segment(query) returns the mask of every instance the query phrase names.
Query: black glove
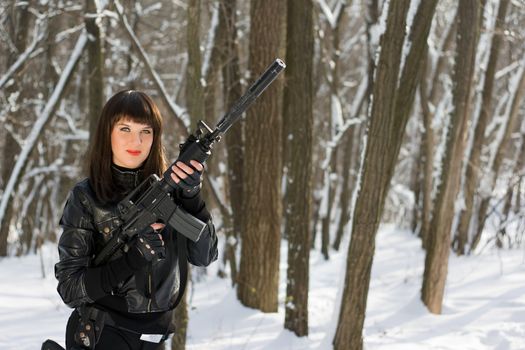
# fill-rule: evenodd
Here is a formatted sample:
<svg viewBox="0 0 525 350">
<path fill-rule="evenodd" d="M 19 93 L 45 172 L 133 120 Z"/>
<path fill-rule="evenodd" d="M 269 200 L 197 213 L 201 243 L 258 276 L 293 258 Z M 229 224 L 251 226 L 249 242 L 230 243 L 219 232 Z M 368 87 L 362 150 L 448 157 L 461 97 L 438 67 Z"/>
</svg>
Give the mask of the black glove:
<svg viewBox="0 0 525 350">
<path fill-rule="evenodd" d="M 137 270 L 152 262 L 165 258 L 166 250 L 162 236 L 158 233 L 149 225 L 145 230 L 138 234 L 131 243 L 131 247 L 127 254 L 126 260 L 133 270 Z"/>
<path fill-rule="evenodd" d="M 182 196 L 188 198 L 193 197 L 199 192 L 202 185 L 202 171 L 199 171 L 190 164 L 184 164 L 193 169 L 193 173 L 191 174 L 186 173 L 187 177 L 181 180 L 177 185 L 180 187 Z"/>
</svg>

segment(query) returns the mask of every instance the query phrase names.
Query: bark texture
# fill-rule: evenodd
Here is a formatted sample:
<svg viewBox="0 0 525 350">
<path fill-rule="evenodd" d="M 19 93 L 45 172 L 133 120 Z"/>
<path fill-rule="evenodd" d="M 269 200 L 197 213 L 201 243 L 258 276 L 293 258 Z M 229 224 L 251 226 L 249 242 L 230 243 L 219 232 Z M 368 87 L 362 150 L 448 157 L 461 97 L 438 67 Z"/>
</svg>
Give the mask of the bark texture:
<svg viewBox="0 0 525 350">
<path fill-rule="evenodd" d="M 458 228 L 456 234 L 456 241 L 455 250 L 458 255 L 462 255 L 466 253 L 468 241 L 470 224 L 474 208 L 474 198 L 477 187 L 478 189 L 481 167 L 481 153 L 485 139 L 485 131 L 493 115 L 493 90 L 497 65 L 502 39 L 501 37 L 509 0 L 501 0 L 498 11 L 494 33 L 492 39 L 489 60 L 485 74 L 485 78 L 482 96 L 481 107 L 474 132 L 472 146 L 466 168 L 465 182 L 463 195 L 465 202 L 465 207 L 461 212 Z"/>
<path fill-rule="evenodd" d="M 401 57 L 405 34 L 397 28 L 405 28 L 408 9 L 410 1 L 396 1 L 389 4 L 387 17 L 386 30 L 381 39 L 381 50 L 374 83 L 370 126 L 361 177 L 360 189 L 356 202 L 352 227 L 352 236 L 349 249 L 342 303 L 334 343 L 334 349 L 362 349 L 363 345 L 362 335 L 371 270 L 375 245 L 375 238 L 382 214 L 387 193 L 401 145 L 418 81 L 422 68 L 422 58 L 426 51 L 426 43 L 437 1 L 423 1 L 418 8 L 410 34 L 411 47 L 405 59 L 405 64 L 401 70 Z"/>
<path fill-rule="evenodd" d="M 309 273 L 310 230 L 312 199 L 310 195 L 312 191 L 313 109 L 313 55 L 314 47 L 313 24 L 313 4 L 311 0 L 289 0 L 287 12 L 287 56 L 286 86 L 284 92 L 284 118 L 288 119 L 289 130 L 285 130 L 288 140 L 294 140 L 286 145 L 291 156 L 287 165 L 288 170 L 287 183 L 287 193 L 285 205 L 285 231 L 288 238 L 288 256 L 287 287 L 285 309 L 285 327 L 299 336 L 304 336 L 308 334 L 308 295 Z"/>
<path fill-rule="evenodd" d="M 373 92 L 374 100 L 372 107 L 371 118 L 367 145 L 363 167 L 361 189 L 358 195 L 352 226 L 352 236 L 349 248 L 342 303 L 335 337 L 333 342 L 335 350 L 350 349 L 362 349 L 363 345 L 362 335 L 373 255 L 375 248 L 375 236 L 380 220 L 389 180 L 385 177 L 389 173 L 386 169 L 390 163 L 387 158 L 394 155 L 387 154 L 386 150 L 392 149 L 386 142 L 391 140 L 387 136 L 391 131 L 392 119 L 388 122 L 390 114 L 394 110 L 401 54 L 405 33 L 396 29 L 405 27 L 409 1 L 397 1 L 390 4 L 388 11 L 386 30 L 381 40 L 382 47 L 377 69 Z"/>
<path fill-rule="evenodd" d="M 462 160 L 465 147 L 468 116 L 474 70 L 475 54 L 479 35 L 480 17 L 480 5 L 478 0 L 461 0 L 459 4 L 458 15 L 457 49 L 455 61 L 453 101 L 454 108 L 450 117 L 446 145 L 446 149 L 441 166 L 442 172 L 435 203 L 433 215 L 429 231 L 427 253 L 425 260 L 425 267 L 421 297 L 423 302 L 432 313 L 441 313 L 444 292 L 447 272 L 451 240 L 450 236 L 452 223 L 454 216 L 454 205 L 460 182 Z"/>
<path fill-rule="evenodd" d="M 281 117 L 281 78 L 271 85 L 247 112 L 243 192 L 243 204 L 244 208 L 240 267 L 237 292 L 239 300 L 246 306 L 259 309 L 265 312 L 277 312 L 278 277 L 279 273 L 280 231 L 282 212 L 281 189 L 282 166 L 281 147 L 282 122 Z M 279 55 L 284 37 L 283 27 L 286 13 L 286 3 L 279 0 L 252 0 L 250 11 L 251 22 L 249 52 L 249 69 L 252 74 L 252 79 L 262 72 Z"/>
</svg>

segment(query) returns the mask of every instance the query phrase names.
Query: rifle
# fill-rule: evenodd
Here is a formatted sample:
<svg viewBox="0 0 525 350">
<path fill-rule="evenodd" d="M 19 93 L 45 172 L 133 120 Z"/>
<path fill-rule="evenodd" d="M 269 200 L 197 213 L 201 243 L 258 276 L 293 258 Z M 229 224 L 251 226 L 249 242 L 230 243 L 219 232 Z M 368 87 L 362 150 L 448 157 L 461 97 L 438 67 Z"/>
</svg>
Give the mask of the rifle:
<svg viewBox="0 0 525 350">
<path fill-rule="evenodd" d="M 189 214 L 183 209 L 175 204 L 171 197 L 173 192 L 178 186 L 171 178 L 171 165 L 163 174 L 162 179 L 153 173 L 117 205 L 120 213 L 117 223 L 119 226 L 112 237 L 99 254 L 95 257 L 94 266 L 98 266 L 104 263 L 136 235 L 144 229 L 156 222 L 162 222 L 194 242 L 198 241 L 207 224 Z M 211 149 L 216 142 L 220 141 L 221 137 L 242 115 L 277 77 L 286 66 L 282 60 L 276 59 L 248 89 L 245 93 L 222 118 L 213 130 L 201 120 L 198 124 L 197 128 L 180 147 L 179 157 L 172 165 L 179 161 L 189 164 L 189 160 L 195 160 L 201 163 L 205 162 L 211 154 Z"/>
</svg>

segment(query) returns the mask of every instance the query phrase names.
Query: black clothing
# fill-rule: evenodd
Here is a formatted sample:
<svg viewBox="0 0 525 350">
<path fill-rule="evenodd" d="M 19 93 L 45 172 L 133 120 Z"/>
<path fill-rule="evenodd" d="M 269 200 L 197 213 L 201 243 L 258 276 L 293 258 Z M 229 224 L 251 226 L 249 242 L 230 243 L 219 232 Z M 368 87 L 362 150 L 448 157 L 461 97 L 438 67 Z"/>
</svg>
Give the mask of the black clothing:
<svg viewBox="0 0 525 350">
<path fill-rule="evenodd" d="M 132 350 L 136 349 L 145 350 L 157 350 L 162 344 L 150 342 L 140 340 L 140 335 L 136 333 L 115 327 L 110 325 L 106 325 L 103 330 L 100 340 L 96 345 L 96 350 Z M 74 335 L 79 323 L 79 314 L 74 310 L 68 321 L 66 331 L 66 349 L 69 349 L 75 345 Z"/>
<path fill-rule="evenodd" d="M 55 275 L 58 280 L 58 291 L 65 303 L 74 309 L 85 303 L 107 311 L 115 324 L 135 332 L 147 334 L 161 334 L 174 331 L 168 328 L 171 322 L 170 302 L 173 295 L 177 292 L 179 285 L 177 270 L 177 233 L 167 227 L 161 231 L 166 247 L 166 258 L 143 267 L 136 267 L 132 254 L 118 252 L 104 265 L 92 268 L 92 260 L 102 249 L 119 225 L 117 201 L 110 203 L 101 203 L 97 198 L 87 178 L 75 186 L 71 191 L 60 222 L 63 232 L 59 241 L 59 250 L 60 260 L 55 266 Z M 217 259 L 217 239 L 210 215 L 199 194 L 191 198 L 185 198 L 178 193 L 173 193 L 174 201 L 188 212 L 208 224 L 198 242 L 187 241 L 187 253 L 189 262 L 197 266 L 206 266 Z M 116 186 L 122 194 L 122 198 L 142 181 L 142 170 L 131 170 L 113 167 L 113 179 Z"/>
</svg>

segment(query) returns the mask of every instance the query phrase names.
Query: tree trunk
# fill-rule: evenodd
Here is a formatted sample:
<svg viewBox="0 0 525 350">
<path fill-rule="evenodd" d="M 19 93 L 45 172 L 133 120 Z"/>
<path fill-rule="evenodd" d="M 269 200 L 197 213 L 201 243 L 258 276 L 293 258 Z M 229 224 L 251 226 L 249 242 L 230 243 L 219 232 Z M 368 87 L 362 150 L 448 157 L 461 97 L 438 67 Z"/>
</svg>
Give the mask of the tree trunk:
<svg viewBox="0 0 525 350">
<path fill-rule="evenodd" d="M 335 149 L 330 162 L 329 161 L 328 169 L 325 169 L 324 174 L 324 178 L 325 184 L 323 188 L 324 192 L 322 196 L 324 197 L 320 208 L 321 228 L 321 252 L 325 260 L 329 260 L 330 233 L 330 229 L 333 203 L 335 198 L 335 185 L 332 178 L 337 176 L 336 171 L 336 153 Z"/>
<path fill-rule="evenodd" d="M 421 175 L 421 166 L 422 150 L 417 149 L 415 154 L 413 156 L 413 160 L 410 175 L 410 187 L 414 195 L 414 206 L 412 212 L 412 216 L 410 226 L 411 231 L 418 235 L 419 222 L 421 222 L 422 210 L 420 203 L 423 190 L 422 187 L 423 185 Z M 422 141 L 424 139 L 421 133 L 418 138 Z"/>
<path fill-rule="evenodd" d="M 242 208 L 243 172 L 244 122 L 241 120 L 233 125 L 229 130 L 225 138 L 228 157 L 228 183 L 229 195 L 232 211 L 233 231 L 227 231 L 228 238 L 225 241 L 225 258 L 229 261 L 232 283 L 235 284 L 237 279 L 237 263 L 236 254 L 238 243 L 242 228 Z M 241 96 L 241 92 L 239 58 L 237 38 L 236 15 L 236 0 L 222 0 L 219 17 L 224 18 L 224 25 L 226 26 L 225 43 L 222 72 L 223 78 L 223 95 L 227 105 L 226 109 L 233 105 Z"/>
<path fill-rule="evenodd" d="M 432 206 L 433 167 L 434 157 L 434 131 L 432 127 L 432 114 L 429 107 L 429 101 L 427 93 L 427 82 L 424 76 L 422 77 L 420 83 L 420 99 L 423 122 L 423 131 L 421 137 L 421 147 L 422 145 L 421 156 L 423 162 L 422 197 L 421 223 L 420 234 L 422 246 L 425 250 L 428 245 L 428 233 L 430 225 L 430 221 Z M 428 59 L 427 57 L 425 60 L 425 66 Z"/>
<path fill-rule="evenodd" d="M 201 59 L 199 26 L 200 28 L 200 0 L 189 0 L 187 7 L 188 20 L 187 27 L 187 35 L 188 61 L 186 73 L 186 85 L 185 94 L 187 107 L 191 122 L 191 127 L 195 127 L 198 122 L 204 115 L 204 90 L 201 81 Z"/>
<path fill-rule="evenodd" d="M 362 176 L 361 188 L 357 199 L 352 226 L 352 235 L 348 255 L 344 289 L 337 328 L 333 343 L 335 350 L 350 349 L 362 349 L 363 344 L 362 335 L 373 255 L 375 247 L 375 237 L 380 220 L 389 180 L 387 167 L 390 163 L 386 161 L 387 157 L 397 157 L 384 151 L 393 150 L 392 146 L 384 143 L 391 141 L 388 136 L 392 131 L 392 114 L 394 110 L 401 54 L 405 33 L 397 28 L 405 28 L 406 22 L 406 16 L 410 1 L 396 1 L 389 4 L 386 26 L 386 30 L 381 39 L 381 50 L 374 84 L 372 109 L 369 130 L 368 143 L 366 147 Z"/>
<path fill-rule="evenodd" d="M 13 15 L 8 26 L 11 30 L 10 34 L 13 39 L 13 44 L 17 51 L 9 54 L 7 61 L 7 67 L 9 67 L 18 59 L 17 54 L 24 52 L 28 35 L 29 23 L 31 15 L 29 11 L 29 2 L 24 4 L 16 5 L 16 1 L 13 1 L 11 11 Z M 6 131 L 2 157 L 2 169 L 1 173 L 2 179 L 2 185 L 4 189 L 8 182 L 15 162 L 16 156 L 20 151 L 20 146 L 10 131 Z M 14 211 L 11 204 L 13 199 L 10 199 L 5 213 L 0 221 L 0 256 L 7 256 L 7 242 Z M 10 86 L 6 88 L 6 96 L 19 91 L 21 87 L 15 78 L 15 82 Z M 14 111 L 8 119 L 17 120 L 26 120 L 27 118 L 23 116 L 23 112 L 20 108 L 18 111 Z M 21 93 L 18 97 L 19 100 L 23 100 L 25 94 Z M 14 130 L 18 129 L 14 126 Z"/>
<path fill-rule="evenodd" d="M 173 317 L 172 321 L 175 331 L 172 337 L 171 342 L 171 350 L 184 350 L 186 343 L 186 338 L 189 320 L 188 307 L 188 302 L 187 302 L 189 291 L 188 287 L 185 294 L 182 298 L 179 305 L 178 305 L 173 313 Z M 191 279 L 191 269 L 188 265 L 188 281 L 192 280 Z"/>
<path fill-rule="evenodd" d="M 239 299 L 244 305 L 267 312 L 276 312 L 277 308 L 280 243 L 280 229 L 282 213 L 281 190 L 282 163 L 281 154 L 281 81 L 276 81 L 268 88 L 253 107 L 248 110 L 246 122 L 245 160 L 244 165 L 242 238 L 241 257 L 237 294 Z M 252 0 L 250 11 L 251 22 L 249 48 L 249 67 L 252 77 L 260 73 L 281 53 L 286 6 L 285 2 L 278 0 Z"/>
<path fill-rule="evenodd" d="M 346 2 L 343 2 L 339 11 L 334 27 L 331 27 L 332 31 L 332 40 L 331 55 L 329 64 L 330 76 L 328 80 L 330 92 L 330 116 L 328 125 L 329 131 L 329 138 L 333 139 L 339 130 L 338 129 L 337 121 L 333 119 L 334 109 L 338 108 L 334 104 L 339 104 L 340 67 L 340 35 Z M 322 240 L 321 251 L 325 259 L 329 260 L 330 235 L 330 231 L 332 220 L 332 215 L 335 199 L 337 184 L 337 170 L 338 149 L 334 147 L 328 167 L 325 171 L 324 175 L 326 183 L 326 191 L 323 195 L 327 197 L 325 204 L 321 206 L 322 230 Z"/>
<path fill-rule="evenodd" d="M 287 11 L 287 53 L 286 60 L 288 67 L 286 74 L 286 87 L 284 91 L 284 118 L 288 119 L 289 130 L 285 130 L 285 134 L 292 136 L 287 139 L 287 147 L 291 156 L 287 165 L 288 170 L 287 183 L 287 193 L 285 205 L 285 231 L 288 237 L 288 255 L 287 290 L 285 308 L 285 328 L 292 331 L 299 336 L 308 335 L 308 301 L 310 230 L 312 197 L 313 103 L 313 56 L 314 46 L 313 23 L 313 7 L 312 0 L 289 0 Z"/>
<path fill-rule="evenodd" d="M 473 212 L 475 191 L 478 188 L 480 175 L 481 153 L 485 139 L 485 131 L 490 120 L 493 115 L 492 106 L 492 97 L 498 58 L 502 40 L 503 28 L 509 0 L 501 0 L 496 20 L 490 53 L 489 61 L 486 70 L 483 90 L 482 95 L 482 103 L 474 132 L 472 146 L 466 168 L 464 191 L 463 195 L 465 202 L 465 208 L 461 211 L 458 228 L 456 234 L 456 241 L 457 245 L 454 248 L 458 255 L 462 255 L 466 253 L 466 247 L 468 240 L 469 228 Z"/>
<path fill-rule="evenodd" d="M 426 43 L 437 1 L 421 1 L 415 16 L 409 39 L 412 44 L 406 59 L 400 79 L 398 83 L 402 51 L 405 34 L 397 28 L 405 28 L 408 9 L 410 1 L 396 1 L 389 4 L 386 26 L 386 30 L 381 39 L 381 50 L 374 83 L 368 139 L 362 168 L 360 192 L 357 197 L 352 226 L 352 236 L 349 248 L 345 284 L 337 329 L 334 341 L 334 349 L 361 349 L 363 345 L 362 335 L 371 270 L 375 245 L 375 238 L 382 214 L 389 185 L 402 142 L 422 65 L 422 57 L 426 51 Z"/>
<path fill-rule="evenodd" d="M 441 166 L 442 171 L 440 184 L 436 198 L 432 220 L 429 233 L 429 243 L 426 256 L 422 290 L 422 301 L 432 313 L 441 313 L 450 249 L 450 234 L 454 213 L 454 205 L 459 186 L 461 171 L 461 164 L 464 153 L 470 97 L 473 89 L 472 83 L 474 72 L 475 54 L 479 35 L 480 17 L 480 8 L 478 0 L 460 0 L 459 4 L 458 29 L 456 60 L 453 80 L 454 84 L 453 99 L 454 109 L 451 115 L 448 129 L 445 154 Z"/>
<path fill-rule="evenodd" d="M 359 168 L 360 158 L 359 154 L 360 146 L 359 142 L 363 139 L 363 128 L 360 124 L 352 128 L 353 130 L 346 135 L 345 155 L 343 163 L 343 180 L 341 198 L 341 214 L 335 239 L 333 245 L 333 249 L 338 251 L 347 226 L 351 217 L 351 210 L 350 206 L 352 198 L 351 197 L 352 193 L 351 188 L 355 179 L 355 174 L 352 174 L 352 169 Z M 371 101 L 373 85 L 373 78 L 375 70 L 375 55 L 372 40 L 371 30 L 377 24 L 379 13 L 377 0 L 372 0 L 367 3 L 366 13 L 365 17 L 367 21 L 367 49 L 368 55 L 367 74 L 368 80 L 366 93 L 363 97 L 363 102 L 358 109 L 357 114 L 351 117 L 357 118 L 364 105 L 367 111 Z"/>
<path fill-rule="evenodd" d="M 102 43 L 100 33 L 100 29 L 97 23 L 96 17 L 90 16 L 86 16 L 85 21 L 86 30 L 89 34 L 89 40 L 87 46 L 88 61 L 87 68 L 87 74 L 89 89 L 88 116 L 89 116 L 90 144 L 95 133 L 99 115 L 103 107 L 104 101 L 104 69 L 104 59 L 102 49 Z M 85 7 L 85 13 L 93 15 L 97 13 L 97 7 L 94 0 L 86 0 Z"/>
<path fill-rule="evenodd" d="M 377 28 L 376 27 L 380 14 L 378 0 L 368 0 L 367 3 L 365 18 L 366 19 L 367 35 L 367 53 L 368 63 L 367 67 L 368 71 L 367 100 L 367 111 L 371 106 L 375 72 L 376 66 L 375 61 L 376 53 L 376 49 L 374 39 L 374 32 Z"/>
<path fill-rule="evenodd" d="M 489 162 L 490 174 L 489 188 L 483 191 L 480 206 L 478 213 L 478 224 L 472 241 L 470 250 L 473 251 L 479 243 L 487 215 L 492 192 L 495 187 L 496 183 L 505 155 L 512 132 L 513 132 L 518 119 L 520 106 L 525 96 L 525 67 L 525 59 L 521 59 L 522 68 L 518 74 L 519 78 L 516 85 L 511 93 L 509 112 L 504 131 L 491 162 Z"/>
<path fill-rule="evenodd" d="M 342 168 L 343 174 L 342 189 L 340 201 L 341 207 L 341 212 L 335 239 L 332 246 L 334 250 L 338 251 L 346 228 L 349 220 L 350 220 L 350 212 L 351 192 L 350 183 L 352 164 L 352 156 L 354 137 L 353 139 L 354 129 L 352 132 L 348 132 L 345 136 L 345 147 L 344 149 L 345 155 Z M 356 127 L 351 128 L 355 129 Z"/>
<path fill-rule="evenodd" d="M 27 166 L 27 162 L 39 139 L 59 105 L 83 51 L 86 45 L 87 37 L 86 33 L 81 33 L 63 70 L 62 74 L 46 104 L 39 113 L 36 120 L 32 126 L 29 134 L 24 141 L 22 149 L 19 154 L 13 167 L 7 183 L 5 186 L 4 198 L 3 196 L 0 201 L 0 222 L 3 222 L 6 212 L 10 205 L 10 197 L 16 193 L 19 181 Z"/>
<path fill-rule="evenodd" d="M 53 235 L 56 229 L 56 211 L 51 210 L 52 194 L 57 193 L 60 189 L 60 172 L 53 173 L 43 174 L 40 178 L 40 183 L 34 182 L 33 186 L 36 186 L 36 197 L 30 207 L 30 215 L 34 216 L 35 220 L 31 224 L 27 225 L 23 233 L 27 238 L 27 249 L 24 253 L 28 253 L 37 239 L 39 243 Z M 63 18 L 57 16 L 49 19 L 46 28 L 45 53 L 42 64 L 44 68 L 40 80 L 39 88 L 44 100 L 48 100 L 53 93 L 53 89 L 60 77 L 53 64 L 57 56 L 59 45 L 55 42 L 56 38 L 62 27 Z M 32 152 L 30 157 L 34 160 L 34 165 L 45 166 L 52 163 L 57 159 L 56 148 L 53 142 L 41 142 L 38 148 Z M 43 130 L 43 138 L 51 138 L 57 133 L 50 130 Z M 48 3 L 48 10 L 53 8 L 57 5 L 55 1 Z M 37 243 L 33 249 L 36 253 Z M 34 240 L 35 232 L 38 236 Z"/>
<path fill-rule="evenodd" d="M 431 85 L 427 87 L 427 82 L 423 76 L 420 82 L 420 99 L 423 116 L 423 123 L 424 127 L 423 136 L 422 151 L 424 154 L 424 163 L 422 211 L 420 236 L 422 241 L 422 247 L 427 250 L 430 222 L 433 208 L 432 197 L 434 170 L 435 135 L 432 126 L 432 120 L 434 116 L 430 109 L 430 105 L 437 105 L 438 92 L 443 89 L 438 88 L 442 85 L 439 80 L 447 65 L 448 58 L 445 52 L 449 50 L 454 42 L 454 35 L 457 29 L 457 11 L 445 35 L 440 51 L 440 55 L 437 61 L 436 67 L 432 73 L 431 78 Z M 429 62 L 428 49 L 424 65 Z"/>
<path fill-rule="evenodd" d="M 204 94 L 203 87 L 201 83 L 201 65 L 200 42 L 199 30 L 200 22 L 200 0 L 189 0 L 187 7 L 187 14 L 188 18 L 187 27 L 187 32 L 188 62 L 186 74 L 186 88 L 185 92 L 187 107 L 192 125 L 196 125 L 199 119 L 203 117 L 204 111 Z M 186 294 L 174 313 L 174 318 L 175 332 L 172 341 L 172 348 L 179 350 L 185 350 L 187 331 L 187 326 L 189 321 L 188 306 L 186 299 Z"/>
</svg>

